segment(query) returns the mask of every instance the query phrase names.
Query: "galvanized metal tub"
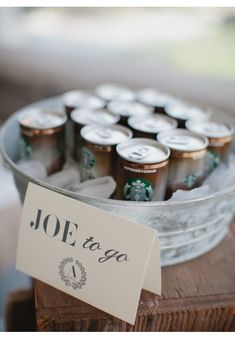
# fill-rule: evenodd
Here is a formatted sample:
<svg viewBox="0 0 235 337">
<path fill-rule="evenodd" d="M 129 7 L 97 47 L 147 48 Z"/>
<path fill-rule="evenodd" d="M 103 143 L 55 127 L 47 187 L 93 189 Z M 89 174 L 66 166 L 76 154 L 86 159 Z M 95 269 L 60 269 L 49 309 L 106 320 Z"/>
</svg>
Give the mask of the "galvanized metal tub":
<svg viewBox="0 0 235 337">
<path fill-rule="evenodd" d="M 207 252 L 216 246 L 225 236 L 228 232 L 230 223 L 233 218 L 235 207 L 235 185 L 209 196 L 188 201 L 174 202 L 139 202 L 123 201 L 91 197 L 80 194 L 76 194 L 63 189 L 54 187 L 23 172 L 16 164 L 19 157 L 19 144 L 20 132 L 17 118 L 23 108 L 12 115 L 5 123 L 1 135 L 1 150 L 6 163 L 10 168 L 14 176 L 15 183 L 23 203 L 28 181 L 63 194 L 102 209 L 158 230 L 161 247 L 161 260 L 162 266 L 170 265 L 189 260 Z M 29 107 L 43 107 L 41 108 L 63 111 L 63 106 L 60 96 L 34 103 Z M 226 121 L 235 125 L 235 119 L 228 115 L 222 115 L 223 119 L 226 118 Z M 218 112 L 216 117 L 220 118 Z"/>
</svg>

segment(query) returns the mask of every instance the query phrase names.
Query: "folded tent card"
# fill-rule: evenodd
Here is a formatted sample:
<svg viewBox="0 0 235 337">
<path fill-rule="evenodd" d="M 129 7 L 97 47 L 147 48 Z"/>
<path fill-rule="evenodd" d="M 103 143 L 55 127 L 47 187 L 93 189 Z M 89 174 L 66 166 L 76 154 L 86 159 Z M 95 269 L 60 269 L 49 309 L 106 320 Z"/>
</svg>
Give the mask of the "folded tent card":
<svg viewBox="0 0 235 337">
<path fill-rule="evenodd" d="M 143 288 L 156 294 L 161 294 L 160 246 L 156 231 L 150 228 L 135 223 L 84 203 L 39 186 L 29 183 L 24 203 L 18 244 L 17 261 L 17 269 L 30 275 L 60 290 L 119 318 L 134 325 L 141 289 Z"/>
</svg>

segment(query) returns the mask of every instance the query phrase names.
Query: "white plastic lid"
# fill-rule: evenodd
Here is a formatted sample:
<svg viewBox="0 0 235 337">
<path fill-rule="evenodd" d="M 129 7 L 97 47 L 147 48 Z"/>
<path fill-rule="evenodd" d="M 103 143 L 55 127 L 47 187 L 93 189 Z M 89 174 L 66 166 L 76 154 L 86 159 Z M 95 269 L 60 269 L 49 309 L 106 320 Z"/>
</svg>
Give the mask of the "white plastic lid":
<svg viewBox="0 0 235 337">
<path fill-rule="evenodd" d="M 208 145 L 208 139 L 193 132 L 183 129 L 174 129 L 176 130 L 166 131 L 158 134 L 157 138 L 159 142 L 167 146 L 172 150 L 189 152 L 198 151 L 205 149 Z"/>
<path fill-rule="evenodd" d="M 107 83 L 108 84 L 103 84 L 96 87 L 95 91 L 97 95 L 97 96 L 106 101 L 118 101 L 116 100 L 125 101 L 133 101 L 135 98 L 135 93 L 127 87 L 118 85 L 117 84 Z"/>
<path fill-rule="evenodd" d="M 77 90 L 78 91 L 70 91 L 66 93 L 62 96 L 63 101 L 66 106 L 74 108 L 81 107 L 79 108 L 85 107 L 93 109 L 97 109 L 102 108 L 105 106 L 105 102 L 99 98 L 93 95 L 86 92 Z"/>
<path fill-rule="evenodd" d="M 148 117 L 144 116 L 145 117 L 130 117 L 128 120 L 128 125 L 134 129 L 144 132 L 148 133 L 152 133 L 156 134 L 160 132 L 177 128 L 177 121 L 169 117 L 164 116 L 159 114 L 153 114 Z"/>
<path fill-rule="evenodd" d="M 170 150 L 165 146 L 154 140 L 145 138 L 134 138 L 130 140 L 119 144 L 116 149 L 120 157 L 124 159 L 135 163 L 150 164 L 158 163 L 168 159 L 170 154 Z"/>
<path fill-rule="evenodd" d="M 86 108 L 81 108 L 83 109 L 77 109 L 73 110 L 71 114 L 71 118 L 73 121 L 82 125 L 96 124 L 103 125 L 109 125 L 117 123 L 119 120 L 119 116 L 116 115 L 112 113 L 106 109 L 100 109 L 94 110 Z"/>
<path fill-rule="evenodd" d="M 139 102 L 149 105 L 154 106 L 164 107 L 172 101 L 173 97 L 170 96 L 152 88 L 145 88 L 137 92 L 137 98 Z"/>
<path fill-rule="evenodd" d="M 214 121 L 206 121 L 198 123 L 199 122 L 193 121 L 189 121 L 186 123 L 186 127 L 190 130 L 206 137 L 213 138 L 220 138 L 229 137 L 233 135 L 234 133 L 234 128 L 231 126 L 220 122 Z"/>
<path fill-rule="evenodd" d="M 127 139 L 132 137 L 132 131 L 127 128 L 123 126 L 119 125 L 111 125 L 108 127 L 103 127 L 99 125 L 86 125 L 88 126 L 84 126 L 81 130 L 81 136 L 86 140 L 91 143 L 106 146 L 111 145 L 115 145 L 119 143 L 127 140 Z"/>
<path fill-rule="evenodd" d="M 150 114 L 153 112 L 153 108 L 145 105 L 141 103 L 133 102 L 122 102 L 118 101 L 116 102 L 112 102 L 108 105 L 108 109 L 115 114 L 125 117 L 134 116 L 145 116 Z"/>
<path fill-rule="evenodd" d="M 174 118 L 176 118 L 184 120 L 194 119 L 201 120 L 205 120 L 209 118 L 210 116 L 210 112 L 206 111 L 194 106 L 192 106 L 184 102 L 175 100 L 174 102 L 167 105 L 166 109 L 166 113 L 170 116 Z"/>
<path fill-rule="evenodd" d="M 20 125 L 31 128 L 36 129 L 46 129 L 58 127 L 62 125 L 67 121 L 67 117 L 63 114 L 45 111 L 35 108 L 31 108 L 33 109 L 28 109 L 22 112 L 19 116 L 19 121 Z"/>
</svg>

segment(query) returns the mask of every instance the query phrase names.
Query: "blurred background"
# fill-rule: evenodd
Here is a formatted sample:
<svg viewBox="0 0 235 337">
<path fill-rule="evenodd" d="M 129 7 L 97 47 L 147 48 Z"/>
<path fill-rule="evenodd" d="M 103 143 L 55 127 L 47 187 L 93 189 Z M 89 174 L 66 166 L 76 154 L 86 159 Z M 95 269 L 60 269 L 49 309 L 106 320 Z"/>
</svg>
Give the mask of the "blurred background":
<svg viewBox="0 0 235 337">
<path fill-rule="evenodd" d="M 147 86 L 152 86 L 164 91 L 189 99 L 198 104 L 205 104 L 235 115 L 235 9 L 229 8 L 0 8 L 0 126 L 9 115 L 19 108 L 36 100 L 65 92 L 72 89 L 92 89 L 102 82 L 112 82 L 127 85 L 135 89 Z M 30 281 L 26 276 L 16 272 L 14 267 L 17 237 L 21 208 L 11 175 L 8 171 L 3 169 L 3 164 L 0 157 L 0 228 L 1 232 L 0 241 L 0 330 L 4 328 L 4 313 L 7 295 L 16 288 L 29 286 Z"/>
<path fill-rule="evenodd" d="M 0 114 L 2 120 L 18 107 L 42 97 L 53 95 L 74 88 L 92 88 L 100 82 L 119 82 L 135 88 L 152 85 L 172 93 L 220 108 L 233 113 L 235 81 L 235 9 L 231 8 L 45 8 L 1 8 L 0 13 L 0 92 L 1 103 Z"/>
</svg>

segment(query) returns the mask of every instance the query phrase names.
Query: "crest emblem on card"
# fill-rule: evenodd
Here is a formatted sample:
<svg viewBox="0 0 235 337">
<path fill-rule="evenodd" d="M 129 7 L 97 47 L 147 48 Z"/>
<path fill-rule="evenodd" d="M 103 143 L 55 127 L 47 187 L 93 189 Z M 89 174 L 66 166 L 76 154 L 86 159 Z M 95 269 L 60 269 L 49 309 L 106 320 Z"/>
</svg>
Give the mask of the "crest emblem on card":
<svg viewBox="0 0 235 337">
<path fill-rule="evenodd" d="M 75 290 L 80 289 L 86 284 L 87 279 L 87 275 L 85 269 L 81 263 L 77 260 L 75 260 L 71 257 L 67 257 L 62 260 L 59 266 L 59 272 L 61 279 L 65 284 L 66 286 L 71 287 Z"/>
</svg>

